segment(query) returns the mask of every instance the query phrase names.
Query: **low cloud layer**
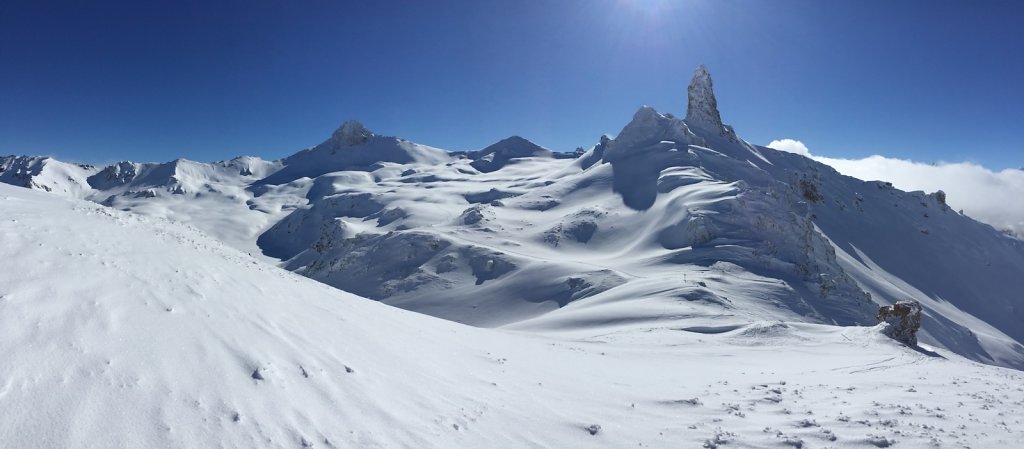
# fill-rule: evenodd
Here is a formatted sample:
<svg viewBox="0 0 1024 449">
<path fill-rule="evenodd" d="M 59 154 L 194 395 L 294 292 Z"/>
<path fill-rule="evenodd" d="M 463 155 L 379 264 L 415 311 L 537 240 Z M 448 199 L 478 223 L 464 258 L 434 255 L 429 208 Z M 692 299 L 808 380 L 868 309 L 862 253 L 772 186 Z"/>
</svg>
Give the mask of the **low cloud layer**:
<svg viewBox="0 0 1024 449">
<path fill-rule="evenodd" d="M 929 193 L 938 190 L 946 191 L 948 204 L 955 209 L 963 209 L 967 215 L 1001 230 L 1009 230 L 1019 237 L 1024 237 L 1024 170 L 1008 169 L 996 172 L 971 162 L 929 164 L 874 155 L 863 159 L 839 159 L 814 156 L 802 142 L 791 139 L 773 140 L 767 147 L 804 155 L 831 166 L 843 174 L 866 180 L 879 180 L 891 182 L 898 188 L 907 191 L 922 190 Z"/>
</svg>

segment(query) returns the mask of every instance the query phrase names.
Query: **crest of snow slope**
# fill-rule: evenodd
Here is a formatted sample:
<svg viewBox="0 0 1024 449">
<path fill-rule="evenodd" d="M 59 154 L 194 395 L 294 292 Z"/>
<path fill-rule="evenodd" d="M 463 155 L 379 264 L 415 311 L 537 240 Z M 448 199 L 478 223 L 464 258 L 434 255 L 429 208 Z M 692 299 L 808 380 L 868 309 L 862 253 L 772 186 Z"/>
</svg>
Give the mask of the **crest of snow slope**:
<svg viewBox="0 0 1024 449">
<path fill-rule="evenodd" d="M 0 439 L 5 447 L 264 447 L 268 448 L 341 447 L 448 448 L 459 447 L 729 447 L 836 445 L 870 448 L 896 443 L 903 447 L 928 447 L 934 440 L 1003 448 L 1024 437 L 1020 412 L 1024 399 L 1021 373 L 965 361 L 931 356 L 901 347 L 871 328 L 842 328 L 802 324 L 766 323 L 721 328 L 699 327 L 569 341 L 473 328 L 402 311 L 349 295 L 257 261 L 183 225 L 0 184 L 0 340 Z"/>
<path fill-rule="evenodd" d="M 972 162 L 949 162 L 925 163 L 876 155 L 858 159 L 829 158 L 812 154 L 802 141 L 791 139 L 772 140 L 767 147 L 797 153 L 831 166 L 843 174 L 865 180 L 879 180 L 890 182 L 897 188 L 907 191 L 920 190 L 930 192 L 941 190 L 948 195 L 948 203 L 953 209 L 960 210 L 978 221 L 988 224 L 1004 233 L 1024 240 L 1024 169 L 1009 168 L 995 171 Z"/>
<path fill-rule="evenodd" d="M 908 190 L 943 191 L 948 194 L 950 207 L 964 212 L 973 218 L 991 225 L 1002 232 L 1024 239 L 1024 169 L 1005 169 L 997 172 L 969 162 L 928 164 L 879 156 L 873 156 L 857 160 L 839 159 L 811 156 L 816 160 L 834 167 L 842 173 L 867 180 L 879 179 L 892 182 L 897 188 Z"/>
</svg>

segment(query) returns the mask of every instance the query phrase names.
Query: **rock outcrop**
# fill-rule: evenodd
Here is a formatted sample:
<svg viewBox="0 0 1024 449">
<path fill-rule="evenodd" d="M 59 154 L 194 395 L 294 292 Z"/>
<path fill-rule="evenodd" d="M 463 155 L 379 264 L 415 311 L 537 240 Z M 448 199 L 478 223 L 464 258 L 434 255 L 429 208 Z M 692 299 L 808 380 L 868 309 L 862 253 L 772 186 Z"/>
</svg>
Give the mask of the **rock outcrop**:
<svg viewBox="0 0 1024 449">
<path fill-rule="evenodd" d="M 713 91 L 713 83 L 708 69 L 705 65 L 701 65 L 696 69 L 688 88 L 688 104 L 686 117 L 684 121 L 691 127 L 700 128 L 718 132 L 724 126 L 717 105 L 717 101 Z"/>
<path fill-rule="evenodd" d="M 912 347 L 917 345 L 917 340 L 916 333 L 920 327 L 921 319 L 921 305 L 916 301 L 901 301 L 889 306 L 881 306 L 878 311 L 877 318 L 880 322 L 888 323 L 885 333 L 892 338 L 905 344 Z"/>
</svg>

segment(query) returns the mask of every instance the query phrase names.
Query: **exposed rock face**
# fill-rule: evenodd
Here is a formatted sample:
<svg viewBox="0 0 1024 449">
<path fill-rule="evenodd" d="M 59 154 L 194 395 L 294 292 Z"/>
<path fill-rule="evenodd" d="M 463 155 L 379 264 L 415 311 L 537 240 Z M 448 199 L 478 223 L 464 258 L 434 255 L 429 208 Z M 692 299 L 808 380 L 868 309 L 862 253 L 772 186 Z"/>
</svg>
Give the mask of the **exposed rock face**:
<svg viewBox="0 0 1024 449">
<path fill-rule="evenodd" d="M 15 156 L 11 155 L 0 158 L 0 182 L 6 183 L 22 187 L 33 188 L 32 178 L 40 173 L 46 158 L 22 156 Z"/>
<path fill-rule="evenodd" d="M 888 336 L 909 346 L 917 346 L 917 340 L 916 333 L 920 327 L 921 315 L 921 305 L 916 301 L 900 301 L 890 306 L 881 306 L 878 311 L 877 318 L 880 322 L 884 322 L 889 324 L 885 332 Z"/>
<path fill-rule="evenodd" d="M 606 135 L 601 135 L 599 142 L 594 148 L 593 153 L 588 156 L 584 154 L 584 156 L 579 159 L 579 163 L 582 169 L 586 170 L 603 159 L 605 151 L 612 140 Z"/>
<path fill-rule="evenodd" d="M 332 135 L 331 141 L 341 146 L 354 146 L 365 142 L 375 135 L 358 121 L 350 120 L 342 124 Z"/>
<path fill-rule="evenodd" d="M 127 184 L 134 180 L 138 174 L 139 168 L 137 164 L 127 161 L 121 161 L 105 168 L 100 172 L 88 178 L 89 185 L 95 188 L 108 188 L 115 186 Z"/>
<path fill-rule="evenodd" d="M 696 69 L 688 89 L 688 105 L 685 123 L 691 127 L 700 128 L 715 131 L 723 130 L 723 125 L 717 105 L 717 101 L 713 91 L 713 84 L 709 71 L 705 65 L 701 65 Z"/>
</svg>

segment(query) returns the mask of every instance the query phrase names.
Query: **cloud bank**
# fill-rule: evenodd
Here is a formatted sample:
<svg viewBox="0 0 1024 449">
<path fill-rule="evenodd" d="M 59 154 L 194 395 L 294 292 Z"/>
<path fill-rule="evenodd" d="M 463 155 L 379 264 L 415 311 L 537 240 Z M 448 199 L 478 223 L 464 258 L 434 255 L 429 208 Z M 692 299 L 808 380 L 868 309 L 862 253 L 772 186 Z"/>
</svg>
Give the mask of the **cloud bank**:
<svg viewBox="0 0 1024 449">
<path fill-rule="evenodd" d="M 799 154 L 808 157 L 812 157 L 811 153 L 804 143 L 800 141 L 792 139 L 782 139 L 780 140 L 774 140 L 767 145 L 768 148 Z"/>
<path fill-rule="evenodd" d="M 891 182 L 899 189 L 909 191 L 921 190 L 927 192 L 942 190 L 947 193 L 947 203 L 955 209 L 961 209 L 969 216 L 992 226 L 1001 231 L 1008 231 L 1024 239 L 1024 170 L 1008 169 L 996 172 L 971 162 L 929 164 L 874 155 L 863 159 L 840 159 L 814 156 L 801 141 L 790 139 L 773 140 L 767 147 L 804 155 L 831 166 L 841 173 L 865 180 L 879 180 Z"/>
</svg>

